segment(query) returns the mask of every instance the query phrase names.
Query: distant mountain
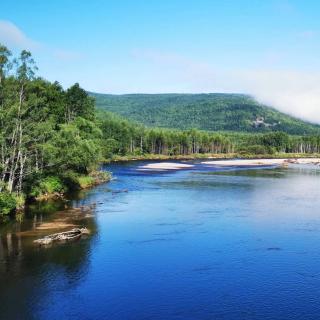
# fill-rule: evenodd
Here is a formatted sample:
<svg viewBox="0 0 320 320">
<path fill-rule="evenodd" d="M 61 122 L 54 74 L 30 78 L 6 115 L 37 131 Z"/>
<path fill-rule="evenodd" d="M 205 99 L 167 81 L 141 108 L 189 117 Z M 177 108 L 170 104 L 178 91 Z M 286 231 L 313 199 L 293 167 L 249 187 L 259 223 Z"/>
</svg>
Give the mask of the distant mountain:
<svg viewBox="0 0 320 320">
<path fill-rule="evenodd" d="M 220 93 L 204 94 L 135 94 L 117 95 L 90 93 L 96 100 L 96 105 L 98 109 L 114 112 L 129 119 L 132 119 L 148 126 L 152 126 L 183 129 L 195 128 L 204 130 L 219 131 L 256 132 L 283 131 L 292 134 L 302 135 L 307 134 L 320 134 L 320 125 L 312 124 L 285 114 L 278 111 L 273 108 L 261 104 L 249 96 L 241 94 L 224 94 Z"/>
</svg>

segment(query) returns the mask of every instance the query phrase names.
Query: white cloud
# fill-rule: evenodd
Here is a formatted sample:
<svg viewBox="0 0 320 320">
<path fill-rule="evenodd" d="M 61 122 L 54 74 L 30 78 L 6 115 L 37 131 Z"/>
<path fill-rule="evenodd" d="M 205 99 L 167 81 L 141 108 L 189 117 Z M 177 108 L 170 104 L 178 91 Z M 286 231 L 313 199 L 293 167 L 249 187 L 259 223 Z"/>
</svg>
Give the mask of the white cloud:
<svg viewBox="0 0 320 320">
<path fill-rule="evenodd" d="M 275 107 L 282 111 L 312 122 L 320 123 L 320 88 L 318 84 L 320 83 L 320 73 L 309 73 L 291 70 L 256 70 L 238 74 L 247 90 L 260 101 Z"/>
<path fill-rule="evenodd" d="M 82 54 L 74 51 L 58 48 L 52 48 L 45 44 L 40 43 L 30 38 L 20 29 L 16 25 L 9 21 L 0 20 L 0 43 L 4 44 L 10 49 L 26 49 L 32 51 L 40 50 L 48 55 L 50 55 L 55 59 L 60 62 L 76 60 L 83 58 Z"/>
<path fill-rule="evenodd" d="M 9 21 L 1 20 L 0 21 L 0 42 L 7 46 L 11 48 L 27 49 L 29 50 L 34 49 L 39 47 L 40 45 L 39 43 L 27 37 L 16 25 Z"/>
</svg>

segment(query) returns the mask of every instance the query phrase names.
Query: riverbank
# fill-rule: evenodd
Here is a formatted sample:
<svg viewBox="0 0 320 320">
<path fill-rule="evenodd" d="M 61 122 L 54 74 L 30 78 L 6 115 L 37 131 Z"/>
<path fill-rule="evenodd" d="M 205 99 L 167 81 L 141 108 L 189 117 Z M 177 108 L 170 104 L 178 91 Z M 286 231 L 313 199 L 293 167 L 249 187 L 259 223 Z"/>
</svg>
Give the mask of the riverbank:
<svg viewBox="0 0 320 320">
<path fill-rule="evenodd" d="M 111 180 L 111 173 L 104 171 L 93 171 L 87 175 L 79 175 L 71 174 L 60 177 L 58 176 L 53 176 L 47 177 L 45 181 L 40 184 L 40 189 L 36 190 L 37 194 L 32 197 L 34 200 L 39 201 L 47 200 L 57 198 L 63 198 L 69 191 L 78 190 L 82 190 L 94 187 L 95 186 L 107 182 Z"/>
<path fill-rule="evenodd" d="M 0 195 L 0 223 L 6 220 L 8 216 L 11 216 L 18 212 L 23 213 L 26 204 L 34 201 L 38 202 L 52 200 L 64 199 L 68 193 L 77 190 L 83 190 L 88 189 L 111 180 L 111 173 L 104 171 L 93 171 L 86 175 L 81 175 L 70 172 L 58 175 L 51 175 L 44 178 L 31 188 L 29 193 L 27 194 L 18 195 L 14 193 L 2 192 Z"/>
<path fill-rule="evenodd" d="M 231 167 L 239 168 L 244 167 L 278 166 L 286 167 L 291 164 L 312 165 L 320 165 L 320 158 L 299 158 L 301 159 L 293 158 L 284 158 L 280 159 L 246 159 L 216 160 L 212 160 L 202 161 L 196 164 L 189 164 L 178 162 L 155 162 L 149 163 L 139 166 L 137 170 L 142 171 L 150 172 L 157 171 L 162 171 L 179 170 L 190 169 L 199 167 L 199 164 L 204 166 L 208 168 Z"/>
<path fill-rule="evenodd" d="M 200 163 L 211 166 L 217 166 L 222 167 L 229 166 L 234 166 L 238 167 L 245 166 L 253 167 L 258 166 L 287 166 L 291 164 L 315 165 L 320 165 L 320 158 L 280 158 L 278 159 L 242 159 L 226 160 L 204 161 Z"/>
<path fill-rule="evenodd" d="M 258 154 L 260 155 L 252 154 L 229 153 L 221 154 L 204 153 L 202 154 L 176 155 L 163 155 L 155 154 L 133 155 L 121 156 L 115 155 L 112 159 L 105 161 L 105 163 L 116 162 L 138 161 L 167 160 L 186 160 L 209 159 L 224 159 L 228 160 L 235 159 L 292 159 L 315 158 L 320 158 L 320 154 L 293 153 L 286 153 L 264 154 Z"/>
</svg>

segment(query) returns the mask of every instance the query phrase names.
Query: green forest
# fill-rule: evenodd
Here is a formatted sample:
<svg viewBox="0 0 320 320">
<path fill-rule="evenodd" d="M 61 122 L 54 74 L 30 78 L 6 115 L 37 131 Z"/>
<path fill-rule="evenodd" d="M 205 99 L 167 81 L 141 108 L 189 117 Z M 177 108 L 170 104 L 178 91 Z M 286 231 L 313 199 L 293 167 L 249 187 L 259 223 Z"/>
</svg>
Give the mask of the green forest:
<svg viewBox="0 0 320 320">
<path fill-rule="evenodd" d="M 238 157 L 259 156 L 263 155 L 276 156 L 282 153 L 312 154 L 320 152 L 320 137 L 317 133 L 318 126 L 307 124 L 299 120 L 292 120 L 292 127 L 297 126 L 294 136 L 278 130 L 247 133 L 234 131 L 223 132 L 220 127 L 216 129 L 200 130 L 191 125 L 187 129 L 179 130 L 185 118 L 178 121 L 175 129 L 152 127 L 124 118 L 114 113 L 95 109 L 95 99 L 76 83 L 66 90 L 57 82 L 50 82 L 37 75 L 37 66 L 30 52 L 24 50 L 15 58 L 7 47 L 0 45 L 0 214 L 5 215 L 24 209 L 25 202 L 46 199 L 52 196 L 59 197 L 71 190 L 86 188 L 110 179 L 110 174 L 100 170 L 101 164 L 112 160 L 134 158 L 192 156 L 205 156 L 209 154 Z M 249 98 L 242 96 L 244 109 Z M 192 110 L 196 110 L 197 101 L 195 99 Z M 203 103 L 199 102 L 199 110 L 202 110 Z M 168 115 L 167 121 L 173 121 Z M 98 98 L 97 105 L 102 102 Z M 152 103 L 148 108 L 152 110 Z M 307 131 L 312 134 L 306 135 Z"/>
<path fill-rule="evenodd" d="M 261 104 L 251 97 L 243 94 L 225 94 L 221 93 L 199 94 L 137 94 L 115 95 L 90 93 L 91 96 L 95 98 L 97 107 L 102 110 L 113 112 L 125 117 L 142 123 L 150 127 L 154 126 L 168 128 L 175 128 L 185 130 L 191 128 L 195 128 L 200 130 L 217 131 L 228 131 L 258 133 L 277 131 L 281 131 L 291 134 L 305 135 L 306 134 L 320 134 L 320 126 L 315 124 L 308 123 L 280 112 L 270 107 Z"/>
</svg>

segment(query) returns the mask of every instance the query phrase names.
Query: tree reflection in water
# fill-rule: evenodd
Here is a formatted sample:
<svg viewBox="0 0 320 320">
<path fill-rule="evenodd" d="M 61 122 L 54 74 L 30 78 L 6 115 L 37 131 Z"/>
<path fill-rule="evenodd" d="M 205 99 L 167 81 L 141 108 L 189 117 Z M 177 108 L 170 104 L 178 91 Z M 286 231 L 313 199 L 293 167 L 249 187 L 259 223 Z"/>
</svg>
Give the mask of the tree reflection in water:
<svg viewBox="0 0 320 320">
<path fill-rule="evenodd" d="M 89 210 L 85 209 L 74 212 L 62 201 L 55 202 L 51 201 L 29 207 L 23 220 L 9 223 L 0 229 L 0 287 L 9 289 L 0 291 L 0 313 L 1 319 L 31 319 L 35 317 L 32 306 L 36 302 L 45 309 L 49 293 L 52 294 L 52 282 L 59 283 L 61 287 L 53 288 L 60 291 L 76 286 L 80 280 L 85 278 L 90 262 L 90 256 L 91 244 L 94 240 L 97 229 L 94 215 L 94 207 Z M 47 248 L 33 246 L 33 240 L 43 235 L 56 232 L 56 230 L 40 230 L 36 228 L 43 223 L 54 222 L 56 218 L 85 226 L 91 231 L 90 237 L 66 244 L 55 244 Z M 66 206 L 68 210 L 60 211 Z"/>
</svg>

